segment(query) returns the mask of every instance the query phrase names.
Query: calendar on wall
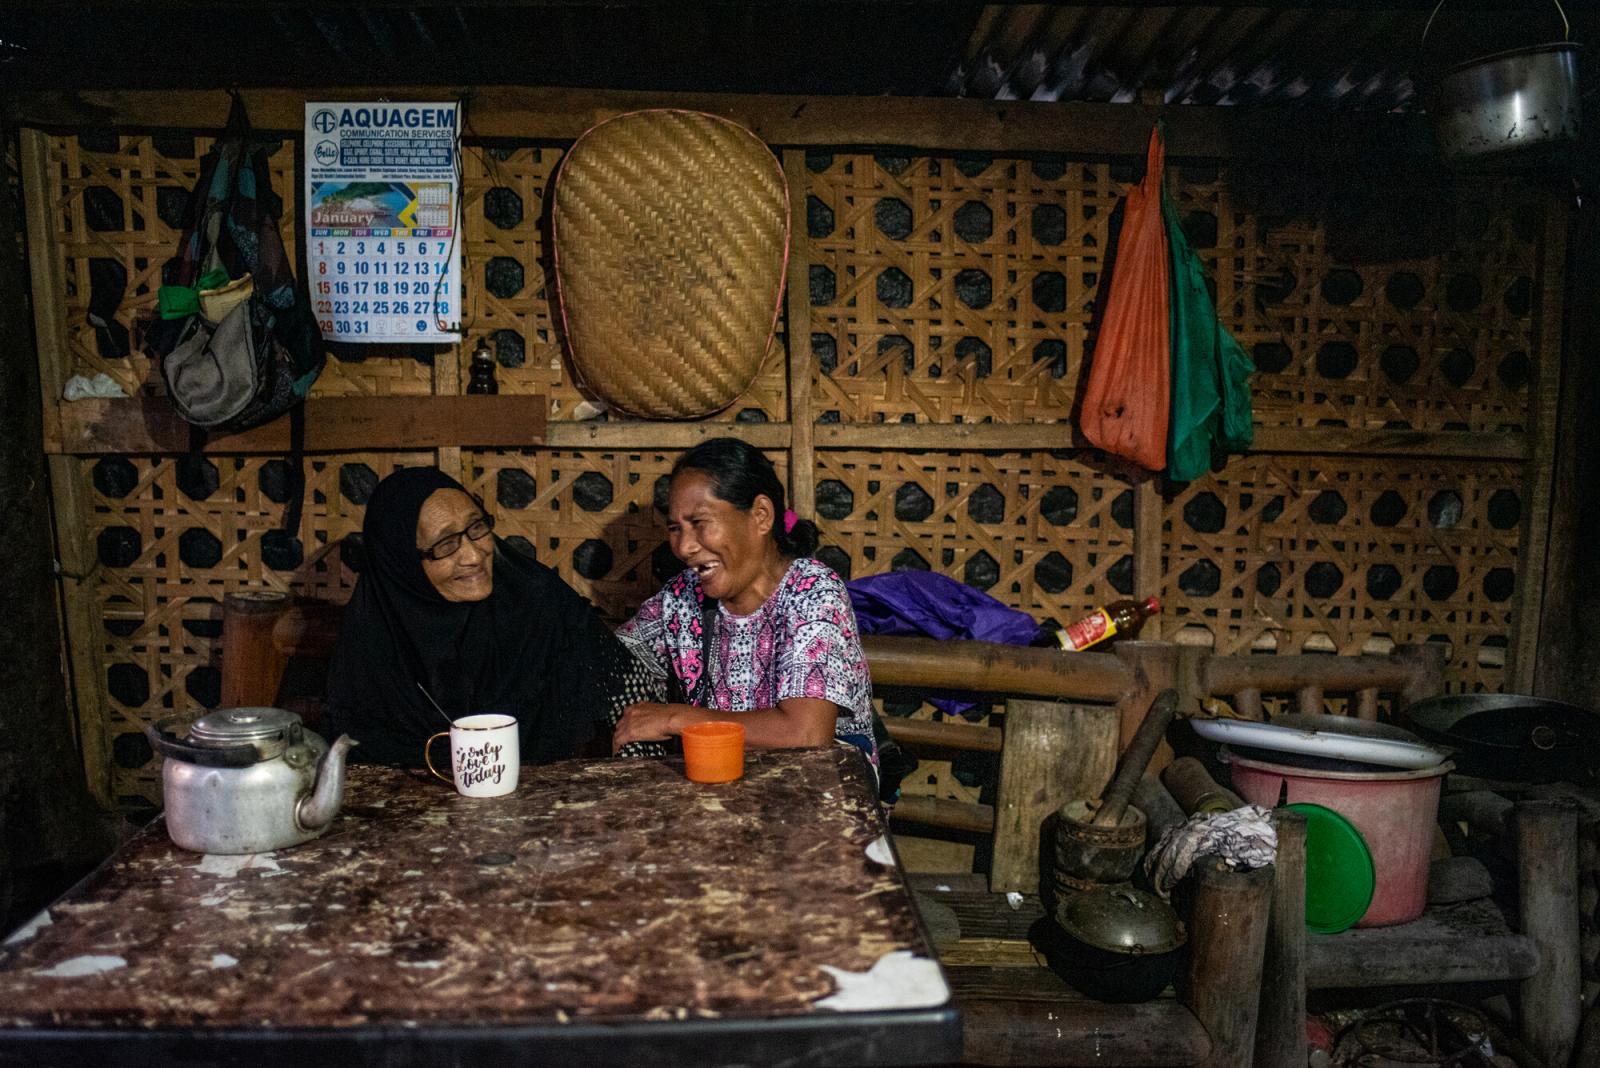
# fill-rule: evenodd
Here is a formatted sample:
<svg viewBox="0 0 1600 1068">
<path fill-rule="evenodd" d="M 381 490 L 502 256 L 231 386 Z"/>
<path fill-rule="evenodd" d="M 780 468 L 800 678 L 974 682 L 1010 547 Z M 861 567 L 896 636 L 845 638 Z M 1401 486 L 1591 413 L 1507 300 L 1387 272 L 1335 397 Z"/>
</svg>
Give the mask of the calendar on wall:
<svg viewBox="0 0 1600 1068">
<path fill-rule="evenodd" d="M 435 103 L 306 103 L 305 243 L 313 307 L 324 339 L 343 342 L 454 342 L 460 334 L 459 143 L 460 103 Z"/>
</svg>

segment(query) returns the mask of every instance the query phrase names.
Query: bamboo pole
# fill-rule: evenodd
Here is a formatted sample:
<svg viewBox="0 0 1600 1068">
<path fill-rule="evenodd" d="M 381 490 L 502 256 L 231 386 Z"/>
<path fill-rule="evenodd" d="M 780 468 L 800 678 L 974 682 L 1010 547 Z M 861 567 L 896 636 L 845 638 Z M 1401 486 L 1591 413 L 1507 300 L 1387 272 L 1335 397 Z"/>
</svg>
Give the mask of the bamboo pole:
<svg viewBox="0 0 1600 1068">
<path fill-rule="evenodd" d="M 791 507 L 802 517 L 813 518 L 815 511 L 815 458 L 813 446 L 812 379 L 809 284 L 810 245 L 806 222 L 806 171 L 803 150 L 789 149 L 783 152 L 783 167 L 788 188 L 790 219 L 790 247 L 787 267 L 786 328 L 789 408 L 791 433 L 788 495 Z"/>
<path fill-rule="evenodd" d="M 1064 655 L 1059 651 L 982 642 L 962 642 L 957 653 L 949 643 L 926 638 L 866 636 L 862 640 L 875 685 L 960 690 L 1082 700 L 1114 701 L 1120 697 L 1131 679 L 1131 671 L 1113 655 L 1089 652 Z"/>
<path fill-rule="evenodd" d="M 991 834 L 995 828 L 995 814 L 992 806 L 923 796 L 902 795 L 890 811 L 896 820 L 979 834 Z"/>
<path fill-rule="evenodd" d="M 1162 569 L 1164 550 L 1164 539 L 1161 495 L 1155 478 L 1151 477 L 1135 485 L 1133 542 L 1134 546 L 1134 590 L 1137 598 L 1160 597 L 1163 589 Z M 1162 636 L 1163 618 L 1159 613 L 1145 621 L 1143 635 L 1147 640 L 1157 640 Z"/>
<path fill-rule="evenodd" d="M 1259 1017 L 1259 996 L 1274 872 L 1270 867 L 1240 872 L 1231 871 L 1221 860 L 1209 859 L 1198 865 L 1188 972 L 1183 996 L 1211 1038 L 1211 1051 L 1199 1068 L 1252 1068 L 1255 1034 Z"/>
<path fill-rule="evenodd" d="M 1306 1007 L 1305 849 L 1306 819 L 1302 813 L 1279 810 L 1273 817 L 1278 840 L 1267 939 L 1262 972 L 1260 1010 L 1255 1047 L 1255 1063 L 1262 1068 L 1304 1068 L 1307 1062 Z"/>
<path fill-rule="evenodd" d="M 98 564 L 88 533 L 92 511 L 83 461 L 54 454 L 48 460 L 56 530 L 56 552 L 62 576 L 65 639 L 72 699 L 77 715 L 79 740 L 88 790 L 98 804 L 109 809 L 115 803 L 109 747 L 105 660 L 95 575 Z M 59 437 L 61 394 L 71 372 L 61 317 L 65 304 L 65 287 L 52 212 L 56 199 L 47 137 L 35 130 L 21 130 L 21 175 L 30 263 L 34 319 L 47 441 Z"/>
<path fill-rule="evenodd" d="M 1579 927 L 1577 812 L 1573 806 L 1559 801 L 1528 801 L 1516 807 L 1518 867 L 1522 932 L 1537 944 L 1541 962 L 1537 971 L 1521 983 L 1522 1038 L 1545 1065 L 1566 1066 L 1570 1061 L 1580 1026 L 1582 1012 Z"/>
<path fill-rule="evenodd" d="M 1350 692 L 1371 689 L 1404 694 L 1415 690 L 1420 679 L 1430 674 L 1425 654 L 1408 654 L 1398 651 L 1384 656 L 1364 655 L 1351 657 L 1308 654 L 1246 657 L 1212 657 L 1205 667 L 1205 684 L 1209 693 L 1227 695 L 1249 691 L 1296 692 L 1303 703 L 1316 704 L 1321 696 L 1313 691 Z"/>
<path fill-rule="evenodd" d="M 1545 582 L 1545 562 L 1550 532 L 1556 432 L 1559 419 L 1565 262 L 1569 216 L 1564 196 L 1553 193 L 1547 198 L 1546 225 L 1540 254 L 1538 286 L 1541 294 L 1537 323 L 1537 353 L 1529 418 L 1532 450 L 1523 470 L 1528 499 L 1520 532 L 1517 577 L 1517 609 L 1512 619 L 1506 676 L 1510 692 L 1533 693 Z"/>
</svg>

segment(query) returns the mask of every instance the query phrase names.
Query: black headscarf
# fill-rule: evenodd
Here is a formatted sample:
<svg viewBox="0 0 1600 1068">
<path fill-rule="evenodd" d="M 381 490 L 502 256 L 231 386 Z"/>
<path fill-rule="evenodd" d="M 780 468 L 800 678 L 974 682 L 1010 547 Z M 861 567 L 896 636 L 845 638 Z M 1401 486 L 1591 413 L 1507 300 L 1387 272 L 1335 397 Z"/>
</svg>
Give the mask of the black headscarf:
<svg viewBox="0 0 1600 1068">
<path fill-rule="evenodd" d="M 417 520 L 424 502 L 441 488 L 466 492 L 459 483 L 434 468 L 408 468 L 395 471 L 377 486 L 368 504 L 363 527 L 366 561 L 347 609 L 329 671 L 327 725 L 330 736 L 346 731 L 362 744 L 352 755 L 368 762 L 415 766 L 422 763 L 424 741 L 448 725 L 417 687 L 420 682 L 451 718 L 482 712 L 504 712 L 519 719 L 522 762 L 539 763 L 573 756 L 607 719 L 626 652 L 586 601 L 552 571 L 496 539 L 492 594 L 480 602 L 447 602 L 427 578 L 416 545 Z"/>
</svg>

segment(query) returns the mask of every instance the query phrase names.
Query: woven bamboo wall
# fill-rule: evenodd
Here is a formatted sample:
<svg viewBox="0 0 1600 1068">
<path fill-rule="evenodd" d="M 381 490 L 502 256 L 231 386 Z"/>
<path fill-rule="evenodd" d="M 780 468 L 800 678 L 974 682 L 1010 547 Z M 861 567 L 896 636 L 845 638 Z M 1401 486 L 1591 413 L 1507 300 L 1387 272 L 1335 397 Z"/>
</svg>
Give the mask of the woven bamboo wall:
<svg viewBox="0 0 1600 1068">
<path fill-rule="evenodd" d="M 1501 689 L 1517 597 L 1525 469 L 1511 460 L 1251 453 L 1190 486 L 1170 487 L 1142 514 L 1136 485 L 1059 425 L 1042 425 L 1030 449 L 954 450 L 937 433 L 891 447 L 818 447 L 811 456 L 824 558 L 848 576 L 925 566 L 970 583 L 1039 618 L 1067 622 L 1095 605 L 1138 590 L 1164 596 L 1163 634 L 1218 649 L 1353 652 L 1424 639 L 1450 644 L 1452 688 Z M 898 157 L 815 152 L 805 158 L 805 216 L 794 281 L 809 291 L 807 342 L 795 363 L 810 375 L 806 410 L 794 411 L 783 337 L 750 394 L 717 418 L 728 422 L 845 425 L 1056 422 L 1069 418 L 1126 184 L 1137 175 L 1125 164 L 1060 158 Z M 1543 202 L 1514 184 L 1460 185 L 1394 213 L 1264 172 L 1186 164 L 1169 169 L 1187 229 L 1213 272 L 1223 321 L 1257 358 L 1257 422 L 1266 427 L 1497 431 L 1529 427 L 1544 219 Z M 268 586 L 336 599 L 347 595 L 359 554 L 340 555 L 376 480 L 397 465 L 434 462 L 434 453 L 313 456 L 305 522 L 297 538 L 277 530 L 285 497 L 281 459 L 99 457 L 71 461 L 90 515 L 88 529 L 62 528 L 94 558 L 92 613 L 103 632 L 68 636 L 102 658 L 110 701 L 104 726 L 117 796 L 155 796 L 155 767 L 138 729 L 150 718 L 216 701 L 220 596 L 228 590 Z M 65 280 L 60 306 L 43 309 L 72 373 L 106 372 L 130 391 L 155 381 L 147 361 L 121 344 L 151 307 L 205 140 L 88 134 L 45 138 L 44 247 Z M 635 448 L 470 451 L 460 459 L 465 480 L 515 536 L 618 619 L 656 587 L 668 567 L 658 509 L 672 451 Z M 578 399 L 552 326 L 542 225 L 546 188 L 561 147 L 532 144 L 465 153 L 466 348 L 486 335 L 497 353 L 501 392 L 543 396 L 553 421 L 569 420 Z M 462 348 L 356 347 L 334 353 L 317 394 L 424 394 L 459 384 Z M 934 764 L 916 790 L 971 800 L 985 771 Z M 89 324 L 116 264 L 130 281 L 107 330 Z M 284 237 L 294 247 L 292 150 L 275 157 L 274 187 L 289 200 Z M 1139 513 L 1159 525 L 1160 551 L 1139 555 L 1137 528 Z"/>
</svg>

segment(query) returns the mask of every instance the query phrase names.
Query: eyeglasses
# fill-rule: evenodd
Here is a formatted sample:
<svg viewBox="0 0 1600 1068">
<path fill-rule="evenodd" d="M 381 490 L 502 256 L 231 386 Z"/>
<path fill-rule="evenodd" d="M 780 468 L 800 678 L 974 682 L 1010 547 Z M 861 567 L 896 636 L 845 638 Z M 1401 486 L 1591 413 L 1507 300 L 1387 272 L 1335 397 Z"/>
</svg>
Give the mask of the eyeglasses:
<svg viewBox="0 0 1600 1068">
<path fill-rule="evenodd" d="M 482 514 L 463 531 L 446 535 L 425 549 L 418 550 L 420 558 L 438 561 L 454 555 L 460 548 L 464 537 L 477 542 L 492 533 L 494 525 L 493 515 Z"/>
</svg>

